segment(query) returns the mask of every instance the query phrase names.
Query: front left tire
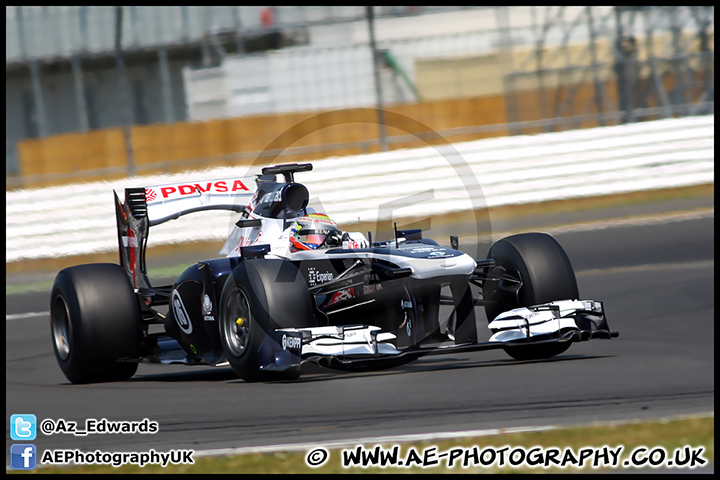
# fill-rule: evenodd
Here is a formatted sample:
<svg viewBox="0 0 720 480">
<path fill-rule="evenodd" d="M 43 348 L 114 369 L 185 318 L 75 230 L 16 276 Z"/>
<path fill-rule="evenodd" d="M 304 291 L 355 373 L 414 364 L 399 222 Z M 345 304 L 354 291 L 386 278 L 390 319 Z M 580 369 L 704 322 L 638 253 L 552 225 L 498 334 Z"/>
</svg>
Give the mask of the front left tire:
<svg viewBox="0 0 720 480">
<path fill-rule="evenodd" d="M 489 322 L 501 313 L 512 309 L 567 299 L 579 299 L 578 286 L 572 265 L 562 246 L 550 235 L 543 233 L 524 233 L 503 238 L 493 244 L 487 256 L 495 261 L 495 267 L 491 273 L 496 278 L 507 275 L 507 279 L 486 282 L 483 291 L 484 298 L 495 302 L 484 307 Z M 570 346 L 570 342 L 558 343 L 510 346 L 504 348 L 505 352 L 513 358 L 519 360 L 530 360 L 550 358 L 566 351 Z M 516 294 L 507 294 L 518 288 Z M 513 286 L 514 280 L 518 282 Z"/>
<path fill-rule="evenodd" d="M 311 298 L 306 282 L 299 272 L 298 267 L 290 262 L 277 259 L 253 259 L 242 261 L 233 271 L 226 282 L 221 295 L 219 330 L 224 355 L 237 375 L 248 382 L 273 379 L 289 380 L 300 377 L 300 366 L 295 366 L 282 372 L 263 372 L 259 360 L 258 351 L 269 330 L 281 328 L 297 328 L 315 326 Z"/>
</svg>

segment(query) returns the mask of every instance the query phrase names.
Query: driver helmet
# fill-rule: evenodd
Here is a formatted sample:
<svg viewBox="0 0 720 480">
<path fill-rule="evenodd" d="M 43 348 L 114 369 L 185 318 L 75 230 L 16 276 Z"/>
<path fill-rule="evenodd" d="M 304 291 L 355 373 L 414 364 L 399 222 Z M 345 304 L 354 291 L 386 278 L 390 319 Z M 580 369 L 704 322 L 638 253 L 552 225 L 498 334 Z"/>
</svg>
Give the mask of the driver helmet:
<svg viewBox="0 0 720 480">
<path fill-rule="evenodd" d="M 292 251 L 314 250 L 320 248 L 325 248 L 338 245 L 342 238 L 342 233 L 338 228 L 334 221 L 325 214 L 321 213 L 311 213 L 296 219 L 294 223 L 290 228 L 290 239 Z"/>
</svg>

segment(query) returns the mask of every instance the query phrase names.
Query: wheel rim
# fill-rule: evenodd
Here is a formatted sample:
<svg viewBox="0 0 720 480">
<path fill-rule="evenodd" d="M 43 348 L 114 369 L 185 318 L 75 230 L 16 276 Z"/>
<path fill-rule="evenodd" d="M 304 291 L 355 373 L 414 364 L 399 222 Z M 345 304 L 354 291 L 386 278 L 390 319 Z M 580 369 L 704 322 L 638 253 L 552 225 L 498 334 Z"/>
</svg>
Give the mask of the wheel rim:
<svg viewBox="0 0 720 480">
<path fill-rule="evenodd" d="M 65 360 L 69 357 L 71 350 L 69 313 L 67 305 L 62 296 L 56 296 L 51 313 L 52 325 L 52 331 L 56 353 L 61 360 Z"/>
<path fill-rule="evenodd" d="M 236 357 L 242 356 L 248 347 L 250 338 L 251 318 L 248 299 L 244 291 L 237 289 L 229 297 L 225 304 L 225 312 L 222 319 L 225 344 L 232 355 Z"/>
</svg>

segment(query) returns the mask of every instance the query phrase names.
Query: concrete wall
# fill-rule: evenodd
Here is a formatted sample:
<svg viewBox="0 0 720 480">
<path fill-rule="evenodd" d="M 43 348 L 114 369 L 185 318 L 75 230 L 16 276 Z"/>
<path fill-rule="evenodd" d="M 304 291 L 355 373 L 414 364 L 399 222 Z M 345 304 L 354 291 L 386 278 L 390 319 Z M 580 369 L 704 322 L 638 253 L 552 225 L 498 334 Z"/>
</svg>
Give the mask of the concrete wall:
<svg viewBox="0 0 720 480">
<path fill-rule="evenodd" d="M 132 127 L 131 132 L 134 160 L 139 173 L 177 172 L 193 167 L 250 164 L 261 151 L 283 151 L 287 148 L 339 144 L 336 149 L 279 156 L 277 162 L 293 162 L 321 158 L 331 155 L 346 155 L 380 151 L 376 141 L 378 137 L 377 113 L 374 108 L 346 109 L 210 120 L 206 122 L 180 122 L 170 125 L 159 124 Z M 21 173 L 26 179 L 22 187 L 36 187 L 107 178 L 120 178 L 127 173 L 127 160 L 121 128 L 97 130 L 86 134 L 72 133 L 40 139 L 22 141 L 18 145 Z M 386 112 L 387 136 L 414 134 L 421 135 L 452 128 L 505 123 L 505 107 L 502 95 L 455 100 L 432 101 L 413 104 L 389 106 Z M 495 132 L 460 136 L 452 139 L 459 141 L 503 135 L 508 132 Z M 393 145 L 393 149 L 424 146 L 427 140 L 412 139 Z M 67 174 L 87 170 L 115 167 L 115 172 L 88 172 L 68 178 Z M 59 178 L 32 179 L 41 175 L 55 175 Z M 366 146 L 352 146 L 352 142 L 365 142 Z"/>
</svg>

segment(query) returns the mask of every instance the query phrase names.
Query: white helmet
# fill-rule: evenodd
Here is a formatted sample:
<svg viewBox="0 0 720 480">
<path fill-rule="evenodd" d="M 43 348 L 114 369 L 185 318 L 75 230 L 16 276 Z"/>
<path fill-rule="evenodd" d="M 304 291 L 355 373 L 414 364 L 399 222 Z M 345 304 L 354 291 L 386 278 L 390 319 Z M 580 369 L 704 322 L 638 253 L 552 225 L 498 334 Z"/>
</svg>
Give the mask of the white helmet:
<svg viewBox="0 0 720 480">
<path fill-rule="evenodd" d="M 311 213 L 296 219 L 290 230 L 291 251 L 314 250 L 320 248 L 324 248 L 341 245 L 342 240 L 342 233 L 338 228 L 334 221 L 329 218 L 326 214 L 320 213 Z"/>
</svg>

